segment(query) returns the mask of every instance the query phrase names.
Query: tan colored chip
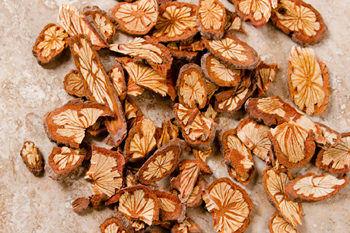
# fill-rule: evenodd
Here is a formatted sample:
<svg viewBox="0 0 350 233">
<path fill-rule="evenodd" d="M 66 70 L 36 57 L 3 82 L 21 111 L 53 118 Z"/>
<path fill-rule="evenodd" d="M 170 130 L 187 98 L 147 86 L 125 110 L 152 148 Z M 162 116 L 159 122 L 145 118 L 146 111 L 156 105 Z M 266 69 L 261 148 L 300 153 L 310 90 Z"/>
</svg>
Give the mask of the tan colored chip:
<svg viewBox="0 0 350 233">
<path fill-rule="evenodd" d="M 271 218 L 269 223 L 269 227 L 270 233 L 298 233 L 297 229 L 277 213 L 279 212 L 275 212 L 273 216 Z"/>
<path fill-rule="evenodd" d="M 114 87 L 116 92 L 118 96 L 121 101 L 125 99 L 126 94 L 127 90 L 124 73 L 124 70 L 123 70 L 121 65 L 118 62 L 112 69 L 108 71 L 108 74 Z"/>
<path fill-rule="evenodd" d="M 71 95 L 74 95 L 78 97 L 84 97 L 85 95 L 84 83 L 77 70 L 71 70 L 64 78 L 64 88 L 67 93 Z"/>
<path fill-rule="evenodd" d="M 25 163 L 27 167 L 30 171 L 32 173 L 36 176 L 40 176 L 43 171 L 44 167 L 43 158 L 38 149 L 33 142 L 29 141 L 24 142 L 24 143 L 20 152 L 20 154 L 24 163 Z"/>
<path fill-rule="evenodd" d="M 256 70 L 255 78 L 257 79 L 256 85 L 257 83 L 258 93 L 259 97 L 263 96 L 268 90 L 269 87 L 272 81 L 274 80 L 276 72 L 277 67 L 277 63 L 267 64 L 263 63 L 259 64 Z"/>
</svg>

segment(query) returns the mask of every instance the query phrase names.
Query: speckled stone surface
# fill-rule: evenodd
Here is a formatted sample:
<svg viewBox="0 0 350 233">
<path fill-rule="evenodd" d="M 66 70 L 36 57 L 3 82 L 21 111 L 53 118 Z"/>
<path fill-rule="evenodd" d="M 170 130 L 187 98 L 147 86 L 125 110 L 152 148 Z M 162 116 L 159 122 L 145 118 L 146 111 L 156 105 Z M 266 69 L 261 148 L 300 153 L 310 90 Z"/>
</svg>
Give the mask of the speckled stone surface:
<svg viewBox="0 0 350 233">
<path fill-rule="evenodd" d="M 71 202 L 79 197 L 91 195 L 93 192 L 88 182 L 83 179 L 85 171 L 82 169 L 72 177 L 61 182 L 54 181 L 46 175 L 36 178 L 27 169 L 21 159 L 19 152 L 24 141 L 31 140 L 38 146 L 46 161 L 54 145 L 47 138 L 42 125 L 42 118 L 45 113 L 61 106 L 73 98 L 63 90 L 63 79 L 66 73 L 76 67 L 68 49 L 58 61 L 44 68 L 37 63 L 31 51 L 36 38 L 45 25 L 56 21 L 59 6 L 63 3 L 73 3 L 80 9 L 88 5 L 97 5 L 106 11 L 118 2 L 113 0 L 96 1 L 42 0 L 0 0 L 0 86 L 0 232 L 47 233 L 64 233 L 77 232 L 84 233 L 99 232 L 98 226 L 113 213 L 113 209 L 105 208 L 96 210 L 91 208 L 79 215 L 72 211 Z M 350 18 L 348 13 L 350 9 L 350 1 L 322 0 L 308 0 L 322 15 L 329 30 L 327 38 L 321 43 L 312 47 L 320 60 L 328 64 L 331 92 L 328 107 L 323 115 L 311 119 L 325 124 L 342 133 L 350 131 L 350 68 Z M 279 95 L 286 101 L 290 103 L 286 77 L 287 61 L 291 47 L 295 45 L 288 36 L 277 29 L 270 23 L 260 29 L 256 29 L 248 23 L 243 24 L 246 33 L 237 33 L 238 37 L 254 47 L 264 61 L 279 63 L 276 78 L 266 96 Z M 302 232 L 347 232 L 350 225 L 350 189 L 349 184 L 334 197 L 320 202 L 303 204 L 303 225 L 297 228 Z M 246 189 L 255 205 L 251 217 L 251 222 L 246 232 L 268 232 L 268 221 L 275 210 L 268 202 L 262 183 L 262 173 L 266 166 L 262 161 L 255 157 L 256 170 L 253 179 Z M 140 97 L 136 98 L 146 116 L 160 125 L 162 120 L 168 116 L 172 116 L 172 101 L 147 91 Z M 202 227 L 204 233 L 214 232 L 211 215 L 201 207 L 187 210 L 193 220 Z M 213 176 L 206 178 L 209 182 L 220 177 L 227 176 L 225 165 L 218 150 L 215 155 L 209 158 L 208 163 L 214 172 Z M 231 115 L 222 114 L 219 121 L 220 129 L 234 128 L 244 115 L 243 110 Z M 108 51 L 101 51 L 101 60 L 107 70 L 113 66 L 113 58 Z M 311 172 L 321 172 L 311 164 L 291 171 L 296 176 Z M 127 36 L 118 32 L 112 40 L 122 42 L 127 40 Z M 226 7 L 233 10 L 234 6 L 226 0 L 222 0 Z M 185 158 L 194 155 L 187 154 Z"/>
</svg>

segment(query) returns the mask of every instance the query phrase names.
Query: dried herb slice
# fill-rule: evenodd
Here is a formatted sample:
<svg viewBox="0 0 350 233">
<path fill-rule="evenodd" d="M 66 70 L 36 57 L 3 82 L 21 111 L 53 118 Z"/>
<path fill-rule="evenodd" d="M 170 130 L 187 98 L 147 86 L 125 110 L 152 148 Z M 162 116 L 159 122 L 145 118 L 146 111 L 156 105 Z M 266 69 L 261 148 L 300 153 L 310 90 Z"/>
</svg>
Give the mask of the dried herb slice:
<svg viewBox="0 0 350 233">
<path fill-rule="evenodd" d="M 106 219 L 103 223 L 102 225 L 101 223 L 100 229 L 102 233 L 129 233 L 130 231 L 128 228 L 124 227 L 124 226 L 118 218 L 113 217 Z"/>
<path fill-rule="evenodd" d="M 201 175 L 198 178 L 197 182 L 192 191 L 187 201 L 186 206 L 191 208 L 192 207 L 196 207 L 201 205 L 202 203 L 202 195 L 205 190 L 207 187 L 207 183 Z"/>
<path fill-rule="evenodd" d="M 212 108 L 211 104 L 208 104 L 207 110 L 205 111 L 204 116 L 208 118 L 212 118 L 215 122 L 216 121 L 219 115 L 219 113 L 215 111 L 213 107 Z"/>
<path fill-rule="evenodd" d="M 164 120 L 162 124 L 161 134 L 159 138 L 157 140 L 157 148 L 160 148 L 170 141 L 172 139 L 174 139 L 178 137 L 179 135 L 179 127 L 173 122 L 174 120 L 174 118 L 169 118 L 165 120 Z"/>
<path fill-rule="evenodd" d="M 200 233 L 202 232 L 201 227 L 189 218 L 186 218 L 183 222 L 179 223 L 179 222 L 174 225 L 172 229 L 172 232 L 175 233 Z"/>
<path fill-rule="evenodd" d="M 89 207 L 90 202 L 89 198 L 83 197 L 82 198 L 78 198 L 72 202 L 72 207 L 74 212 L 79 213 L 80 213 L 84 210 Z"/>
<path fill-rule="evenodd" d="M 42 173 L 44 169 L 44 165 L 43 158 L 41 154 L 38 149 L 33 142 L 29 141 L 25 141 L 20 152 L 23 161 L 26 165 L 28 169 L 32 174 L 36 176 L 40 176 Z"/>
<path fill-rule="evenodd" d="M 230 32 L 230 33 L 235 31 L 239 31 L 244 32 L 243 28 L 242 27 L 242 21 L 240 17 L 238 16 L 236 12 L 232 12 L 227 9 L 226 10 L 226 16 L 225 31 Z"/>
<path fill-rule="evenodd" d="M 261 62 L 256 69 L 255 80 L 256 78 L 256 83 L 258 90 L 258 96 L 260 97 L 262 96 L 267 92 L 270 85 L 273 80 L 274 80 L 276 72 L 277 67 L 278 67 L 276 63 L 268 64 L 263 63 L 265 62 Z"/>
<path fill-rule="evenodd" d="M 108 71 L 108 75 L 110 78 L 111 82 L 113 85 L 118 96 L 121 101 L 125 99 L 127 90 L 127 86 L 126 85 L 124 71 L 121 65 L 122 64 L 117 63 L 112 69 Z"/>
<path fill-rule="evenodd" d="M 269 227 L 270 233 L 299 233 L 296 228 L 284 219 L 284 218 L 280 216 L 278 212 L 275 212 L 273 216 L 271 218 L 269 222 Z"/>
<path fill-rule="evenodd" d="M 182 204 L 180 200 L 177 196 L 170 193 L 156 190 L 152 190 L 152 194 L 153 192 L 158 198 L 160 211 L 159 214 L 160 218 L 164 221 L 172 220 L 176 220 L 183 219 L 186 212 L 186 207 Z"/>
<path fill-rule="evenodd" d="M 213 151 L 211 147 L 207 148 L 209 149 L 202 151 L 204 150 L 201 150 L 193 149 L 194 154 L 196 159 L 201 161 L 206 162 L 207 158 L 211 155 L 212 155 Z"/>
<path fill-rule="evenodd" d="M 285 33 L 290 35 L 293 41 L 303 46 L 312 45 L 319 43 L 323 40 L 327 33 L 327 28 L 319 12 L 309 4 L 306 3 L 301 0 L 279 0 L 276 8 L 272 10 L 271 19 L 273 23 Z"/>
<path fill-rule="evenodd" d="M 67 93 L 71 95 L 74 95 L 78 97 L 85 97 L 85 92 L 83 79 L 80 76 L 78 71 L 76 70 L 71 70 L 64 78 L 64 88 Z"/>
<path fill-rule="evenodd" d="M 33 54 L 37 59 L 37 60 L 40 65 L 48 64 L 49 63 L 59 56 L 60 56 L 63 51 L 67 46 L 66 39 L 68 38 L 68 34 L 64 30 L 64 29 L 56 25 L 51 23 L 51 24 L 46 25 L 39 35 L 34 45 L 33 50 Z"/>
<path fill-rule="evenodd" d="M 339 179 L 331 175 L 325 174 L 321 175 L 317 175 L 314 173 L 309 173 L 299 177 L 293 180 L 287 184 L 285 188 L 286 194 L 290 200 L 299 199 L 307 201 L 316 201 L 323 200 L 332 196 L 339 192 L 340 190 L 348 184 L 348 178 L 346 173 Z"/>
<path fill-rule="evenodd" d="M 322 133 L 322 137 L 324 137 L 327 142 L 333 142 L 333 148 L 341 139 L 341 134 L 335 131 L 329 127 L 321 123 L 317 122 L 315 122 L 321 129 Z M 323 149 L 329 149 L 327 148 L 331 146 L 326 144 L 325 146 L 321 145 L 317 145 L 319 146 Z"/>
<path fill-rule="evenodd" d="M 319 115 L 323 113 L 327 107 L 329 95 L 329 82 L 327 69 L 325 64 L 317 60 L 315 53 L 311 48 L 292 47 L 290 54 L 290 58 L 288 62 L 289 65 L 288 70 L 288 79 L 290 95 L 291 100 L 303 111 L 310 115 Z"/>
<path fill-rule="evenodd" d="M 208 96 L 207 97 L 208 103 L 212 97 L 219 88 L 219 86 L 212 82 L 208 79 L 207 78 L 205 79 L 206 83 Z"/>
</svg>

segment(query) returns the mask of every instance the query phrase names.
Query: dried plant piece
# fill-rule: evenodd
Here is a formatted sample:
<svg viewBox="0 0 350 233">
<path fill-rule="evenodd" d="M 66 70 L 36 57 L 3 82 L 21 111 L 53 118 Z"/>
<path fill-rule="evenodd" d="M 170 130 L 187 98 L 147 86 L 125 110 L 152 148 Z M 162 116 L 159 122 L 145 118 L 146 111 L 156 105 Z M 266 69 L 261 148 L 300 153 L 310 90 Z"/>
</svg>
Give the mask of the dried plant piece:
<svg viewBox="0 0 350 233">
<path fill-rule="evenodd" d="M 179 43 L 178 49 L 182 50 L 183 51 L 190 51 L 194 52 L 198 51 L 202 51 L 206 48 L 201 39 L 201 37 L 199 37 L 193 36 L 186 39 L 179 41 L 178 45 Z"/>
<path fill-rule="evenodd" d="M 85 136 L 85 129 L 91 126 L 97 121 L 99 117 L 104 116 L 111 116 L 112 114 L 108 107 L 102 104 L 86 101 L 84 102 L 81 98 L 76 100 L 72 100 L 62 107 L 48 113 L 44 117 L 44 123 L 45 129 L 48 135 L 51 140 L 60 144 L 65 144 L 71 147 L 75 148 L 79 148 L 79 146 L 82 142 Z"/>
<path fill-rule="evenodd" d="M 155 150 L 156 146 L 156 137 L 155 139 L 156 128 L 153 122 L 149 120 L 144 119 L 133 127 L 129 132 L 128 136 L 126 140 L 124 149 L 125 161 L 134 163 L 143 161 Z"/>
<path fill-rule="evenodd" d="M 199 26 L 201 34 L 208 39 L 221 39 L 224 34 L 225 23 L 226 19 L 226 12 L 224 7 L 222 3 L 218 0 L 200 0 L 198 5 L 197 16 Z"/>
<path fill-rule="evenodd" d="M 176 87 L 178 92 L 179 102 L 187 108 L 193 108 L 198 107 L 199 109 L 204 108 L 207 103 L 207 89 L 203 72 L 199 66 L 193 63 L 185 65 L 181 67 L 177 81 L 177 85 Z"/>
<path fill-rule="evenodd" d="M 37 59 L 37 60 L 40 65 L 48 64 L 56 58 L 60 56 L 63 51 L 67 46 L 66 39 L 68 38 L 68 34 L 64 30 L 64 29 L 60 27 L 55 24 L 51 23 L 51 24 L 46 25 L 39 35 L 37 39 L 33 48 L 33 54 Z"/>
<path fill-rule="evenodd" d="M 221 62 L 211 54 L 209 53 L 208 53 L 201 57 L 201 66 L 206 77 L 216 84 L 216 85 L 224 87 L 233 87 L 238 85 L 241 81 L 245 73 L 244 70 L 240 69 L 235 69 L 228 66 Z"/>
<path fill-rule="evenodd" d="M 310 115 L 319 115 L 323 113 L 327 107 L 329 95 L 329 82 L 327 69 L 325 64 L 317 60 L 315 53 L 311 48 L 292 47 L 290 54 L 288 73 L 288 79 L 290 95 L 291 100 L 303 111 Z"/>
<path fill-rule="evenodd" d="M 115 217 L 111 217 L 111 218 L 106 219 L 100 227 L 101 233 L 130 233 L 130 230 L 123 225 L 119 219 Z"/>
<path fill-rule="evenodd" d="M 158 41 L 162 42 L 177 41 L 185 39 L 195 35 L 198 31 L 197 20 L 196 16 L 197 12 L 197 6 L 192 4 L 181 2 L 169 2 L 163 4 L 159 6 L 159 14 L 153 35 Z"/>
<path fill-rule="evenodd" d="M 174 100 L 176 96 L 176 92 L 169 78 L 161 76 L 151 67 L 143 63 L 135 62 L 130 58 L 125 57 L 115 59 L 121 63 L 122 63 L 123 67 L 127 72 L 129 80 L 132 80 L 136 85 L 154 92 L 159 94 L 165 97 L 167 94 Z M 129 93 L 129 82 L 128 84 L 128 95 Z"/>
<path fill-rule="evenodd" d="M 273 216 L 271 218 L 269 222 L 269 227 L 270 233 L 299 233 L 295 227 L 284 219 L 284 218 L 280 216 L 278 212 L 275 212 Z"/>
<path fill-rule="evenodd" d="M 208 118 L 212 118 L 215 122 L 216 121 L 219 115 L 219 113 L 215 111 L 211 104 L 208 104 L 208 106 L 206 112 L 205 111 L 204 116 Z"/>
<path fill-rule="evenodd" d="M 107 105 L 113 113 L 113 119 L 107 119 L 106 124 L 107 128 L 115 144 L 119 145 L 121 141 L 126 137 L 127 129 L 124 114 L 122 110 L 121 104 L 112 83 L 111 82 L 100 61 L 98 53 L 93 49 L 91 43 L 88 38 L 84 35 L 79 34 L 79 35 L 69 38 L 69 44 L 75 63 L 80 75 L 83 79 L 86 98 L 92 101 Z"/>
<path fill-rule="evenodd" d="M 219 88 L 220 87 L 206 78 L 205 81 L 206 81 L 207 91 L 207 95 L 208 93 L 207 97 L 208 103 L 212 97 Z"/>
<path fill-rule="evenodd" d="M 91 185 L 93 189 L 96 194 L 104 194 L 108 197 L 113 196 L 117 190 L 121 188 L 123 184 L 123 170 L 125 165 L 125 161 L 123 156 L 119 152 L 113 151 L 106 149 L 97 147 L 92 144 L 92 151 L 91 166 L 89 170 L 86 174 L 85 179 L 91 181 Z"/>
<path fill-rule="evenodd" d="M 32 173 L 36 176 L 40 176 L 43 171 L 44 167 L 43 157 L 42 156 L 38 149 L 33 142 L 29 141 L 25 141 L 20 152 L 23 161 L 26 165 L 30 172 Z"/>
<path fill-rule="evenodd" d="M 268 64 L 263 63 L 265 62 L 261 62 L 256 69 L 255 80 L 256 78 L 256 83 L 258 90 L 258 96 L 260 97 L 262 96 L 267 92 L 270 85 L 273 80 L 274 80 L 276 72 L 277 67 L 278 67 L 276 63 Z"/>
<path fill-rule="evenodd" d="M 317 126 L 319 126 L 322 132 L 322 137 L 324 137 L 327 142 L 333 142 L 333 147 L 338 144 L 338 143 L 341 139 L 341 134 L 335 131 L 329 127 L 321 123 L 316 122 Z M 321 145 L 317 145 L 319 146 L 323 149 L 327 150 L 330 146 L 326 144 L 325 146 Z"/>
<path fill-rule="evenodd" d="M 196 159 L 201 161 L 206 162 L 207 158 L 211 155 L 212 155 L 213 151 L 211 147 L 207 148 L 209 149 L 202 151 L 204 150 L 201 150 L 193 149 L 194 154 Z"/>
<path fill-rule="evenodd" d="M 90 202 L 89 198 L 83 197 L 82 198 L 78 198 L 72 202 L 72 207 L 74 212 L 79 213 L 80 213 L 84 210 L 89 206 Z"/>
<path fill-rule="evenodd" d="M 177 60 L 178 61 L 186 61 L 192 63 L 197 61 L 198 52 L 194 52 L 183 50 L 178 50 L 180 49 L 176 46 L 176 48 L 173 43 L 169 43 L 167 46 L 167 47 L 173 58 Z"/>
<path fill-rule="evenodd" d="M 332 196 L 339 192 L 342 188 L 346 186 L 348 182 L 348 178 L 346 173 L 339 179 L 331 175 L 325 174 L 321 175 L 317 175 L 314 173 L 309 173 L 299 177 L 293 180 L 287 184 L 285 188 L 286 194 L 290 200 L 298 199 L 308 201 L 316 201 L 323 200 Z"/>
<path fill-rule="evenodd" d="M 244 32 L 243 28 L 242 27 L 242 21 L 240 17 L 238 16 L 236 12 L 232 12 L 227 9 L 226 10 L 226 16 L 225 31 L 230 32 L 239 31 Z"/>
<path fill-rule="evenodd" d="M 303 46 L 313 45 L 318 43 L 322 41 L 325 37 L 327 33 L 327 28 L 319 12 L 309 4 L 306 3 L 301 0 L 283 0 L 279 1 L 277 6 L 272 12 L 271 19 L 273 23 L 285 33 L 291 36 L 292 40 L 297 43 Z"/>
<path fill-rule="evenodd" d="M 124 109 L 126 120 L 127 120 L 128 128 L 130 128 L 134 127 L 137 123 L 142 121 L 143 119 L 144 121 L 144 116 L 143 114 L 134 101 L 128 96 L 126 96 L 124 103 Z"/>
<path fill-rule="evenodd" d="M 265 168 L 263 178 L 263 183 L 266 191 L 270 199 L 269 200 L 273 206 L 277 209 L 280 215 L 287 221 L 294 226 L 301 225 L 302 223 L 302 207 L 301 203 L 294 202 L 292 201 L 288 201 L 285 192 L 285 186 L 289 181 L 293 179 L 292 175 L 288 172 L 283 172 L 276 170 L 272 168 Z"/>
<path fill-rule="evenodd" d="M 228 33 L 226 33 L 222 39 L 216 40 L 208 40 L 203 37 L 203 41 L 207 49 L 217 58 L 222 62 L 230 67 L 238 69 L 254 69 L 259 63 L 260 59 L 257 53 L 254 49 L 244 42 L 240 40 L 234 36 Z"/>
<path fill-rule="evenodd" d="M 78 71 L 76 70 L 71 70 L 64 78 L 64 88 L 67 93 L 78 97 L 85 97 L 85 92 L 83 79 L 80 76 Z"/>
<path fill-rule="evenodd" d="M 321 149 L 317 155 L 316 164 L 317 167 L 336 174 L 348 172 L 350 171 L 350 133 L 343 133 L 345 134 L 341 134 L 341 139 L 335 147 L 327 149 Z"/>
<path fill-rule="evenodd" d="M 172 139 L 174 139 L 178 137 L 179 135 L 179 127 L 173 122 L 174 120 L 174 118 L 169 118 L 165 120 L 164 120 L 162 124 L 161 134 L 159 138 L 158 140 L 157 138 L 157 148 L 160 148 L 170 141 Z"/>
<path fill-rule="evenodd" d="M 301 127 L 297 125 L 288 123 L 284 123 L 276 127 L 268 132 L 268 136 L 272 142 L 273 146 L 274 153 L 278 159 L 280 163 L 287 167 L 289 169 L 293 169 L 293 168 L 306 165 L 311 159 L 315 152 L 315 146 L 314 139 L 310 131 L 308 132 Z"/>
<path fill-rule="evenodd" d="M 173 233 L 201 233 L 202 231 L 200 226 L 198 225 L 193 221 L 189 218 L 187 218 L 182 222 L 180 223 L 178 222 L 174 225 L 171 231 Z"/>
<path fill-rule="evenodd" d="M 86 133 L 89 136 L 94 137 L 107 131 L 107 129 L 105 125 L 105 119 L 104 117 L 100 117 L 93 125 L 87 128 Z"/>
<path fill-rule="evenodd" d="M 62 27 L 69 35 L 71 37 L 84 34 L 88 37 L 95 49 L 106 48 L 109 46 L 104 35 L 97 27 L 94 23 L 92 23 L 89 19 L 79 12 L 75 6 L 68 4 L 61 4 L 58 15 L 58 22 Z"/>
<path fill-rule="evenodd" d="M 117 63 L 112 69 L 108 71 L 108 75 L 110 78 L 111 82 L 113 85 L 118 96 L 121 101 L 125 99 L 127 90 L 127 86 L 126 85 L 124 71 L 121 65 L 122 64 Z"/>
<path fill-rule="evenodd" d="M 144 35 L 148 33 L 153 27 L 156 24 L 158 15 L 158 4 L 156 0 L 139 0 L 132 3 L 123 3 L 125 2 L 120 3 L 109 11 L 110 16 L 117 22 L 120 29 L 132 35 Z"/>
<path fill-rule="evenodd" d="M 249 218 L 250 214 L 254 207 L 254 206 L 246 191 L 242 188 L 237 185 L 232 181 L 228 178 L 221 178 L 213 181 L 206 190 L 203 199 L 206 204 L 206 208 L 212 215 L 214 222 L 214 227 L 215 231 L 221 233 L 230 232 L 241 233 L 248 227 L 250 219 Z"/>
<path fill-rule="evenodd" d="M 183 219 L 186 212 L 186 207 L 182 204 L 180 200 L 177 196 L 172 194 L 168 192 L 162 191 L 155 190 L 151 191 L 158 197 L 160 211 L 159 214 L 160 218 L 164 221 L 173 220 Z"/>
<path fill-rule="evenodd" d="M 137 179 L 133 173 L 129 170 L 126 171 L 125 179 L 124 184 L 125 182 L 126 187 L 131 187 L 137 185 L 138 183 Z"/>
<path fill-rule="evenodd" d="M 270 153 L 271 148 L 272 144 L 268 137 L 267 133 L 270 129 L 269 127 L 262 124 L 258 123 L 249 117 L 247 117 L 238 124 L 237 129 L 237 135 L 247 148 L 253 152 L 257 156 L 268 164 L 271 162 Z"/>
<path fill-rule="evenodd" d="M 186 206 L 191 208 L 192 207 L 196 207 L 201 205 L 202 203 L 202 195 L 205 190 L 207 187 L 207 183 L 201 175 L 200 177 L 199 175 L 198 180 L 191 193 L 187 201 Z"/>
<path fill-rule="evenodd" d="M 179 139 L 173 139 L 155 152 L 147 161 L 143 164 L 138 173 L 138 178 L 141 183 L 148 185 L 155 182 L 161 180 L 174 171 L 177 165 L 182 154 L 182 152 L 184 141 Z"/>
</svg>

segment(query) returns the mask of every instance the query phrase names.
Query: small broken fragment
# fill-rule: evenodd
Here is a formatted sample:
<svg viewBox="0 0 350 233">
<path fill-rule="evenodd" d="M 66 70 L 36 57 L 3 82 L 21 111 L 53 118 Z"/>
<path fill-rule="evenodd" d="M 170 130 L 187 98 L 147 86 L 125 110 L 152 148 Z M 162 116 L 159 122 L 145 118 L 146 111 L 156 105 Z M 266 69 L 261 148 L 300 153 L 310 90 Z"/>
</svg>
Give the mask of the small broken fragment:
<svg viewBox="0 0 350 233">
<path fill-rule="evenodd" d="M 238 16 L 236 12 L 232 12 L 227 9 L 226 8 L 226 12 L 227 18 L 226 16 L 225 30 L 226 32 L 230 32 L 239 31 L 244 32 L 244 29 L 242 27 L 242 21 L 240 17 Z"/>
<path fill-rule="evenodd" d="M 157 138 L 157 148 L 160 148 L 170 141 L 172 139 L 174 139 L 178 137 L 179 135 L 179 128 L 174 121 L 176 120 L 173 118 L 166 118 L 162 123 L 161 134 L 159 138 Z"/>
<path fill-rule="evenodd" d="M 106 219 L 102 225 L 101 223 L 100 227 L 101 233 L 130 233 L 129 229 L 123 226 L 123 225 L 119 219 L 115 217 L 111 217 L 111 218 Z"/>
<path fill-rule="evenodd" d="M 267 92 L 270 85 L 273 80 L 274 80 L 276 72 L 277 67 L 278 67 L 276 63 L 268 64 L 261 62 L 256 69 L 255 80 L 256 78 L 256 83 L 258 90 L 258 96 L 260 97 L 264 95 Z"/>
<path fill-rule="evenodd" d="M 71 70 L 64 78 L 64 88 L 67 93 L 71 95 L 74 95 L 78 97 L 85 97 L 85 92 L 83 79 L 80 76 L 78 71 L 76 70 Z"/>
<path fill-rule="evenodd" d="M 329 83 L 327 67 L 324 63 L 317 60 L 314 50 L 310 48 L 302 48 L 293 46 L 290 55 L 288 62 L 289 66 L 288 71 L 288 78 L 290 97 L 293 102 L 303 111 L 310 115 L 321 115 L 325 110 L 327 108 L 329 95 Z"/>
<path fill-rule="evenodd" d="M 208 104 L 207 110 L 205 111 L 204 115 L 205 117 L 213 119 L 215 121 L 216 121 L 219 115 L 219 113 L 215 111 L 211 104 Z"/>
<path fill-rule="evenodd" d="M 299 233 L 295 227 L 288 222 L 282 217 L 280 216 L 278 212 L 275 212 L 273 216 L 271 218 L 269 223 L 269 227 L 270 233 Z"/>
<path fill-rule="evenodd" d="M 130 129 L 136 125 L 137 123 L 142 121 L 143 119 L 144 121 L 144 116 L 143 114 L 134 101 L 128 96 L 127 95 L 124 101 L 124 109 L 125 115 L 127 122 L 129 130 Z"/>
<path fill-rule="evenodd" d="M 102 134 L 102 133 L 107 131 L 107 129 L 105 125 L 105 119 L 104 117 L 100 117 L 94 124 L 86 129 L 86 134 L 89 136 L 94 137 L 98 135 Z"/>
<path fill-rule="evenodd" d="M 202 232 L 201 227 L 189 218 L 187 218 L 182 222 L 180 223 L 178 222 L 174 225 L 171 231 L 173 233 L 200 233 Z"/>
<path fill-rule="evenodd" d="M 112 69 L 108 71 L 108 76 L 109 76 L 119 98 L 122 102 L 125 99 L 127 90 L 124 73 L 124 71 L 121 65 L 122 64 L 117 63 Z"/>
<path fill-rule="evenodd" d="M 138 184 L 138 182 L 136 178 L 133 173 L 129 170 L 127 170 L 126 173 L 125 179 L 124 184 L 125 182 L 126 187 L 130 187 L 134 186 Z"/>
<path fill-rule="evenodd" d="M 208 79 L 206 77 L 205 80 L 207 88 L 207 101 L 209 102 L 212 97 L 219 88 L 220 87 Z"/>
<path fill-rule="evenodd" d="M 293 180 L 286 185 L 285 190 L 289 200 L 299 199 L 307 201 L 316 201 L 323 200 L 332 196 L 339 192 L 340 190 L 348 184 L 348 178 L 346 173 L 339 179 L 331 175 L 325 174 L 321 175 L 317 175 L 314 173 L 309 173 L 299 177 Z"/>
<path fill-rule="evenodd" d="M 44 167 L 43 157 L 42 156 L 38 149 L 33 142 L 29 141 L 25 141 L 20 152 L 23 161 L 26 165 L 29 171 L 36 176 L 40 176 L 43 171 Z"/>
<path fill-rule="evenodd" d="M 326 139 L 327 142 L 333 142 L 333 146 L 332 147 L 336 146 L 337 144 L 341 139 L 341 134 L 337 132 L 329 127 L 321 123 L 317 122 L 315 123 L 320 127 L 322 132 L 322 136 Z M 327 149 L 331 146 L 327 144 L 325 145 L 317 145 L 319 146 L 323 149 Z"/>
<path fill-rule="evenodd" d="M 202 51 L 205 49 L 206 49 L 204 44 L 203 43 L 200 37 L 193 36 L 186 39 L 179 41 L 179 44 L 178 49 L 182 50 L 183 51 L 190 51 L 194 52 L 198 51 Z"/>
<path fill-rule="evenodd" d="M 194 187 L 186 203 L 186 206 L 191 208 L 194 207 L 200 206 L 202 203 L 202 195 L 205 190 L 207 187 L 207 183 L 201 175 L 198 178 L 197 182 Z"/>
<path fill-rule="evenodd" d="M 207 158 L 211 155 L 212 155 L 213 151 L 211 147 L 207 148 L 209 149 L 202 151 L 204 150 L 201 150 L 193 149 L 194 154 L 196 159 L 201 161 L 206 162 Z"/>
<path fill-rule="evenodd" d="M 74 212 L 79 213 L 80 213 L 84 210 L 89 206 L 90 202 L 89 198 L 83 197 L 82 198 L 78 198 L 72 202 L 72 207 Z"/>
<path fill-rule="evenodd" d="M 33 48 L 33 54 L 37 59 L 37 60 L 40 65 L 44 65 L 49 63 L 59 56 L 60 56 L 63 51 L 67 46 L 66 39 L 68 38 L 68 34 L 63 29 L 55 24 L 51 23 L 46 25 L 39 35 L 37 39 Z"/>
<path fill-rule="evenodd" d="M 181 220 L 186 216 L 184 216 L 186 212 L 186 207 L 182 204 L 180 200 L 177 196 L 172 194 L 169 192 L 154 190 L 151 191 L 158 197 L 160 211 L 159 215 L 162 220 L 162 221 L 175 220 Z"/>
</svg>

